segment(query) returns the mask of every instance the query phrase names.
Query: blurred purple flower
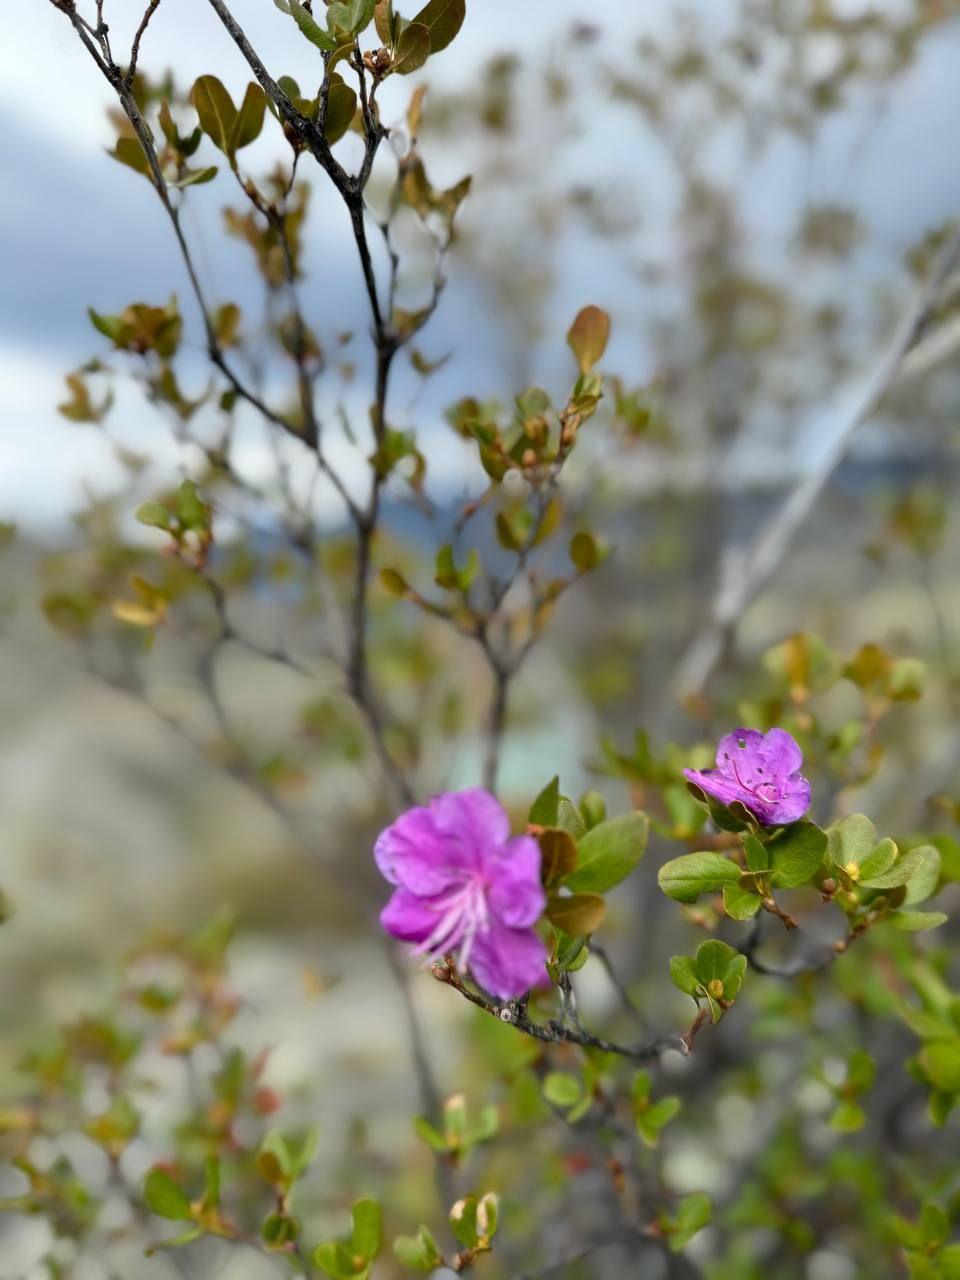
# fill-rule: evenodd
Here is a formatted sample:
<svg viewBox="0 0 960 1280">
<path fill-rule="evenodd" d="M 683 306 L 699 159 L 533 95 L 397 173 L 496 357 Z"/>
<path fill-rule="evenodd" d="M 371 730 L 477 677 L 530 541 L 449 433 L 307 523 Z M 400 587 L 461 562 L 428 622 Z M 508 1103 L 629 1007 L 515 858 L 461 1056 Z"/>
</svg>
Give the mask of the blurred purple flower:
<svg viewBox="0 0 960 1280">
<path fill-rule="evenodd" d="M 753 729 L 738 728 L 720 740 L 716 757 L 717 769 L 701 771 L 684 769 L 686 778 L 725 806 L 739 800 L 765 827 L 795 822 L 810 808 L 810 783 L 798 773 L 803 759 L 799 746 L 790 734 L 776 727 L 765 734 Z"/>
<path fill-rule="evenodd" d="M 381 924 L 393 936 L 416 943 L 414 953 L 437 957 L 457 951 L 459 971 L 470 970 L 480 985 L 491 994 L 506 1000 L 517 996 L 545 979 L 546 947 L 533 928 L 546 902 L 540 880 L 540 848 L 530 835 L 511 838 L 508 815 L 492 794 L 480 789 L 441 794 L 424 807 L 410 808 L 379 836 L 373 853 L 382 875 L 397 887 L 380 916 Z"/>
</svg>

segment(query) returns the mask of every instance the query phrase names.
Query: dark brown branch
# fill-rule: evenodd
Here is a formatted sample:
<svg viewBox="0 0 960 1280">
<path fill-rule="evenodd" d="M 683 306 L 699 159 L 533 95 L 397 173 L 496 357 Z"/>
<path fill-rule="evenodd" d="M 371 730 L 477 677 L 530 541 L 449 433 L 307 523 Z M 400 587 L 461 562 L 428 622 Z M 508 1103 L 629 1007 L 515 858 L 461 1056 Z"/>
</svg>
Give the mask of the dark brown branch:
<svg viewBox="0 0 960 1280">
<path fill-rule="evenodd" d="M 222 373 L 238 396 L 258 411 L 267 421 L 303 442 L 300 432 L 281 415 L 274 411 L 240 379 L 228 362 L 217 337 L 211 314 L 192 256 L 181 227 L 178 207 L 173 204 L 149 130 L 143 120 L 136 102 L 120 71 L 94 43 L 86 29 L 86 25 L 73 9 L 66 9 L 56 0 L 50 0 L 56 7 L 67 13 L 79 37 L 100 70 L 117 95 L 121 106 L 135 132 L 146 157 L 150 171 L 149 177 L 171 222 L 192 291 L 200 311 L 209 356 L 212 362 Z M 350 511 L 354 503 L 338 477 L 321 459 L 321 465 Z"/>
<path fill-rule="evenodd" d="M 280 114 L 296 130 L 330 178 L 346 204 L 360 261 L 373 323 L 373 338 L 376 354 L 376 380 L 372 419 L 375 444 L 378 454 L 386 434 L 386 412 L 390 375 L 396 352 L 402 344 L 382 310 L 366 230 L 363 191 L 384 131 L 376 118 L 371 98 L 367 97 L 362 61 L 358 71 L 365 137 L 364 163 L 358 176 L 350 177 L 334 158 L 321 128 L 301 115 L 268 73 L 243 31 L 222 0 L 208 0 Z M 385 478 L 379 459 L 374 465 L 369 498 L 363 512 L 350 505 L 357 535 L 357 553 L 347 675 L 349 691 L 366 720 L 381 764 L 404 803 L 413 803 L 413 791 L 401 768 L 389 753 L 384 740 L 385 718 L 370 683 L 368 648 L 368 600 L 372 562 L 372 546 L 380 511 L 380 497 Z M 325 62 L 325 73 L 321 93 L 321 111 L 330 81 Z"/>
<path fill-rule="evenodd" d="M 247 62 L 261 86 L 282 117 L 301 138 L 344 197 L 355 192 L 355 182 L 335 159 L 323 131 L 319 126 L 302 115 L 268 72 L 240 26 L 222 0 L 209 0 L 210 4 Z"/>
<path fill-rule="evenodd" d="M 412 803 L 414 792 L 384 743 L 384 720 L 370 688 L 367 651 L 367 600 L 370 576 L 372 544 L 379 512 L 379 496 L 383 477 L 375 470 L 367 510 L 361 511 L 323 456 L 317 440 L 312 442 L 322 469 L 331 480 L 356 525 L 358 538 L 357 566 L 347 673 L 349 690 L 367 722 L 375 750 L 385 772 L 403 803 Z M 148 160 L 151 180 L 170 219 L 204 326 L 210 360 L 219 368 L 239 396 L 252 405 L 270 422 L 303 441 L 301 434 L 244 385 L 231 368 L 218 341 L 210 313 L 179 219 L 179 209 L 172 203 L 153 143 L 136 103 L 118 68 L 97 48 L 74 9 L 63 9 L 63 0 L 52 0 L 56 7 L 67 13 L 78 35 L 116 93 Z M 372 312 L 377 353 L 377 380 L 373 430 L 379 446 L 385 430 L 385 410 L 390 370 L 398 344 L 382 317 L 365 230 L 363 197 L 332 158 L 324 138 L 318 157 L 348 204 Z M 287 99 L 267 75 L 239 28 L 219 0 L 210 1 L 252 65 L 269 93 L 268 81 L 279 98 Z"/>
<path fill-rule="evenodd" d="M 700 1010 L 692 1025 L 684 1035 L 673 1033 L 644 1045 L 626 1046 L 601 1038 L 580 1027 L 578 1022 L 574 1025 L 566 1025 L 554 1019 L 545 1023 L 536 1023 L 527 1015 L 525 1001 L 514 1001 L 499 1005 L 467 986 L 457 971 L 453 957 L 449 956 L 432 964 L 431 973 L 436 980 L 451 987 L 467 1000 L 490 1015 L 531 1037 L 548 1044 L 574 1044 L 586 1048 L 593 1048 L 635 1061 L 653 1061 L 672 1049 L 685 1057 L 691 1053 L 696 1035 L 710 1013 L 707 1006 Z"/>
</svg>

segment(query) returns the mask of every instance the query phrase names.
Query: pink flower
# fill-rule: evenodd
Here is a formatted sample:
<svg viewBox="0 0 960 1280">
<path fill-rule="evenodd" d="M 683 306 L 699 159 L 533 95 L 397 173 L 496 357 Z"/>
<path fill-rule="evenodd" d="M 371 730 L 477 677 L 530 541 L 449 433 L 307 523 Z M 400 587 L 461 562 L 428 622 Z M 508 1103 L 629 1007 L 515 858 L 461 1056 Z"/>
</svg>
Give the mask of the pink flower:
<svg viewBox="0 0 960 1280">
<path fill-rule="evenodd" d="M 545 978 L 545 946 L 533 927 L 546 905 L 540 878 L 540 849 L 531 836 L 511 837 L 508 816 L 493 795 L 480 789 L 441 794 L 424 807 L 411 808 L 381 833 L 373 853 L 382 875 L 397 887 L 380 915 L 381 924 L 392 936 L 416 943 L 414 954 L 436 957 L 456 951 L 460 972 L 470 971 L 485 991 L 504 1000 L 516 997 Z"/>
<path fill-rule="evenodd" d="M 683 769 L 686 778 L 726 806 L 738 800 L 765 826 L 775 826 L 796 821 L 809 810 L 811 797 L 810 783 L 798 773 L 803 759 L 799 746 L 790 734 L 776 727 L 765 734 L 753 729 L 738 728 L 720 740 L 717 752 L 717 769 L 701 771 Z"/>
</svg>

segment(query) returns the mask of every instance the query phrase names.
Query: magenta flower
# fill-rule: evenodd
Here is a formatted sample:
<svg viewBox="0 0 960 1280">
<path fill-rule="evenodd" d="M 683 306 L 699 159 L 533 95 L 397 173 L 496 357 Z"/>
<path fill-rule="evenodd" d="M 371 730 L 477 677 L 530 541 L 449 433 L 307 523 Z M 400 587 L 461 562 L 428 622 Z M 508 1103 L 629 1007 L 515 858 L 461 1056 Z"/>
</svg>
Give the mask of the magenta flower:
<svg viewBox="0 0 960 1280">
<path fill-rule="evenodd" d="M 701 771 L 684 769 L 686 778 L 725 806 L 739 800 L 764 826 L 775 826 L 796 821 L 806 813 L 810 805 L 810 783 L 798 773 L 803 759 L 799 746 L 790 734 L 776 727 L 765 734 L 753 729 L 738 728 L 720 740 L 717 752 L 717 769 Z"/>
<path fill-rule="evenodd" d="M 545 945 L 532 927 L 544 910 L 545 900 L 540 878 L 540 848 L 532 836 L 511 837 L 508 816 L 493 795 L 480 789 L 442 794 L 423 807 L 410 808 L 379 836 L 373 853 L 382 875 L 397 887 L 380 916 L 382 926 L 395 937 L 416 943 L 414 953 L 437 957 L 457 951 L 459 972 L 470 970 L 481 986 L 491 994 L 503 999 L 516 997 L 545 978 Z"/>
</svg>

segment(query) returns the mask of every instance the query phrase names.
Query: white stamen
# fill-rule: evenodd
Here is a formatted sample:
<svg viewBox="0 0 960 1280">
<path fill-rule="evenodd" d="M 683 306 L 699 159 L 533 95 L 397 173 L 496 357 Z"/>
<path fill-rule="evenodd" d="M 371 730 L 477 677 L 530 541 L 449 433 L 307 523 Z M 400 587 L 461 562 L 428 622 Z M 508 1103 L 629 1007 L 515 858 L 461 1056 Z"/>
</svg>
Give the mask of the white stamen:
<svg viewBox="0 0 960 1280">
<path fill-rule="evenodd" d="M 486 898 L 487 885 L 480 875 L 473 873 L 453 893 L 431 905 L 432 909 L 441 914 L 436 926 L 427 937 L 412 950 L 415 955 L 431 954 L 435 958 L 459 947 L 457 969 L 462 973 L 466 971 L 476 934 L 489 931 L 489 913 Z"/>
</svg>

